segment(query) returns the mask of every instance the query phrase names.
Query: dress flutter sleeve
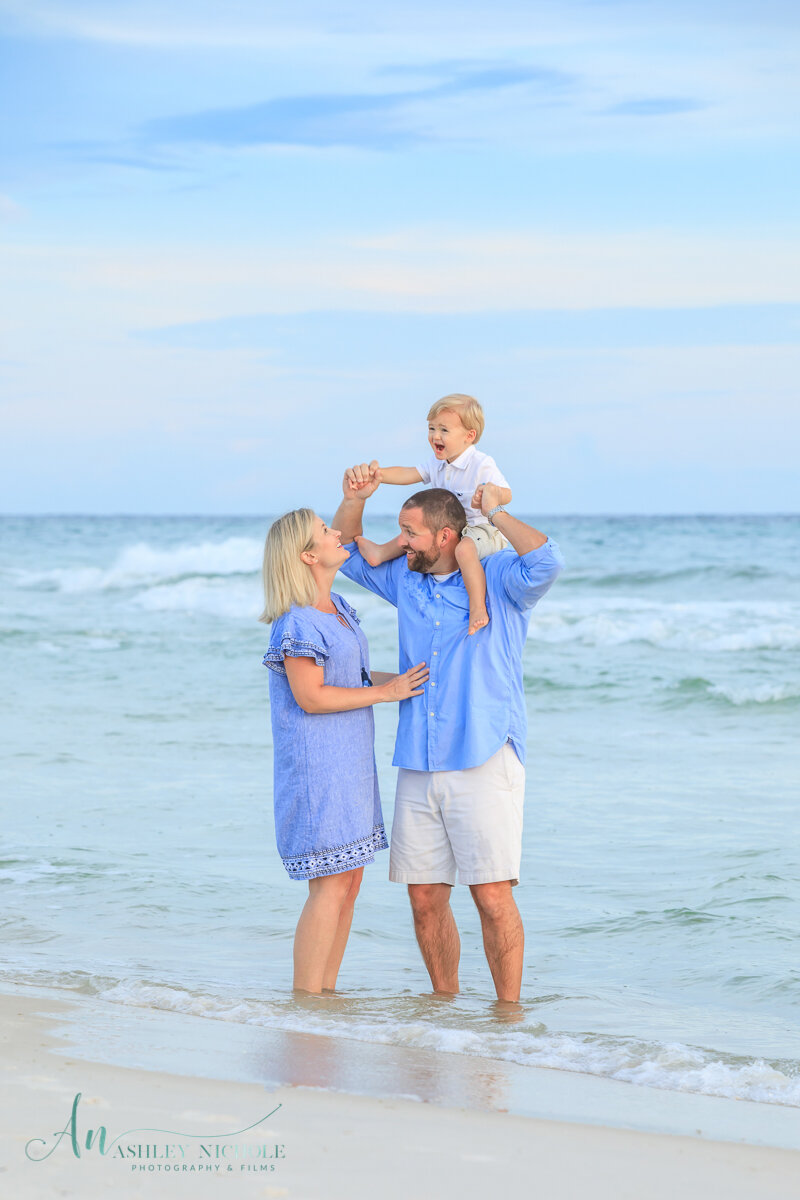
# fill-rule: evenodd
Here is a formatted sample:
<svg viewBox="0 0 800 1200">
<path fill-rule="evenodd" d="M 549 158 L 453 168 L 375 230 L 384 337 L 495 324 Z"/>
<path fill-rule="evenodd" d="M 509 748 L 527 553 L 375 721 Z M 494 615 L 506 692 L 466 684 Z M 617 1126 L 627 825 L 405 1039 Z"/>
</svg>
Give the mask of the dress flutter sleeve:
<svg viewBox="0 0 800 1200">
<path fill-rule="evenodd" d="M 285 657 L 312 657 L 317 665 L 322 666 L 329 657 L 329 653 L 317 628 L 303 614 L 301 610 L 293 610 L 278 619 L 274 624 L 269 647 L 263 659 L 263 665 L 281 675 L 286 675 L 284 663 Z"/>
</svg>

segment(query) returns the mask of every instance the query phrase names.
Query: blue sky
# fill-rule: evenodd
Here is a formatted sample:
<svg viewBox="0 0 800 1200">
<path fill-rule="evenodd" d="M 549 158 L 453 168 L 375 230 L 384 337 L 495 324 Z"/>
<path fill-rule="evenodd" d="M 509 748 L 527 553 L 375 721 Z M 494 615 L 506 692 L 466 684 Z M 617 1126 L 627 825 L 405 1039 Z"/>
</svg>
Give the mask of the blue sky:
<svg viewBox="0 0 800 1200">
<path fill-rule="evenodd" d="M 495 4 L 255 3 L 0 0 L 0 101 L 7 116 L 0 146 L 2 511 L 273 512 L 305 502 L 330 511 L 344 465 L 373 455 L 388 464 L 420 461 L 428 405 L 449 390 L 474 392 L 487 410 L 484 442 L 510 480 L 520 512 L 797 511 L 800 507 L 800 351 L 798 17 L 795 3 L 496 0 Z M 399 494 L 387 488 L 375 505 L 392 512 Z"/>
</svg>

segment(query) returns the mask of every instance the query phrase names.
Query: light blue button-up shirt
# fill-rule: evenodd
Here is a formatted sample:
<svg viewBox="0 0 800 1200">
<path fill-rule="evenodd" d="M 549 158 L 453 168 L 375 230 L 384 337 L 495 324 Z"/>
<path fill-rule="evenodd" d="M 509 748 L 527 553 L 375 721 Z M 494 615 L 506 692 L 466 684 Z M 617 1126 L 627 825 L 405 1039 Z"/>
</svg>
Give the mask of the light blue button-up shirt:
<svg viewBox="0 0 800 1200">
<path fill-rule="evenodd" d="M 393 765 L 420 771 L 459 770 L 483 764 L 509 739 L 524 764 L 527 723 L 523 685 L 522 652 L 533 607 L 548 590 L 563 567 L 563 559 L 556 544 L 549 540 L 542 546 L 519 557 L 513 550 L 501 550 L 482 560 L 486 576 L 489 625 L 471 637 L 467 635 L 469 602 L 460 570 L 439 582 L 431 575 L 409 571 L 405 555 L 374 568 L 365 562 L 354 543 L 346 547 L 352 557 L 340 568 L 347 577 L 389 601 L 398 608 L 399 664 L 400 673 L 423 660 L 431 672 L 423 696 L 401 701 Z"/>
</svg>

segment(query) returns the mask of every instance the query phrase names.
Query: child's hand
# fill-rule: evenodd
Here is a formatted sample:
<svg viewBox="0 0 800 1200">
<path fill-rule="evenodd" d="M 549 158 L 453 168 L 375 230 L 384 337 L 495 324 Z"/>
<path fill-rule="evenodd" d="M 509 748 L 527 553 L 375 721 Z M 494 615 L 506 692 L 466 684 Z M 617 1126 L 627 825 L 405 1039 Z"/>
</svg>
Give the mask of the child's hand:
<svg viewBox="0 0 800 1200">
<path fill-rule="evenodd" d="M 472 503 L 472 507 L 479 508 L 484 516 L 493 508 L 501 504 L 502 490 L 498 485 L 491 483 L 485 483 L 477 488 L 473 497 Z"/>
<path fill-rule="evenodd" d="M 376 490 L 382 479 L 380 468 L 377 459 L 368 464 L 363 463 L 347 469 L 344 478 L 344 494 L 352 496 L 366 491 L 364 500 Z"/>
</svg>

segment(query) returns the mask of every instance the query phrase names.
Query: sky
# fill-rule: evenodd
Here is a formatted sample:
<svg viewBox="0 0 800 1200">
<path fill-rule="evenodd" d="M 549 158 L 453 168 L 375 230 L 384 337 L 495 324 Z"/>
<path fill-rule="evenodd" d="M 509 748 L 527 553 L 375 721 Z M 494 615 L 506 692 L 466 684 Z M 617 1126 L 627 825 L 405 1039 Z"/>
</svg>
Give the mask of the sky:
<svg viewBox="0 0 800 1200">
<path fill-rule="evenodd" d="M 800 510 L 800 37 L 796 0 L 516 0 L 262 2 L 255 0 L 0 0 L 0 512 L 274 513 L 306 503 L 331 514 L 345 466 L 375 457 L 385 465 L 417 465 L 426 455 L 426 413 L 432 401 L 454 390 L 478 396 L 487 416 L 481 447 L 498 461 L 521 513 L 796 512 Z M 371 502 L 377 512 L 395 512 L 400 490 L 384 487 Z"/>
</svg>

